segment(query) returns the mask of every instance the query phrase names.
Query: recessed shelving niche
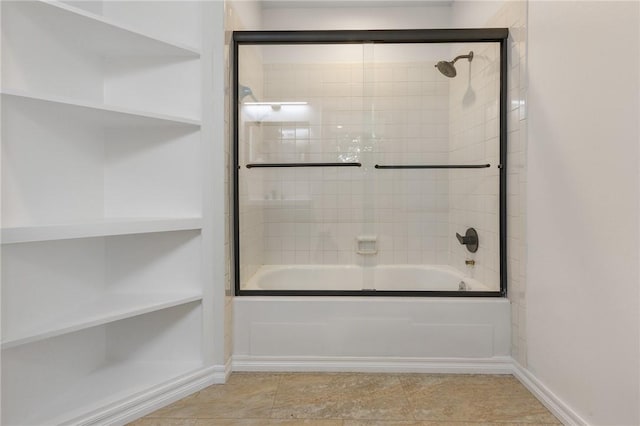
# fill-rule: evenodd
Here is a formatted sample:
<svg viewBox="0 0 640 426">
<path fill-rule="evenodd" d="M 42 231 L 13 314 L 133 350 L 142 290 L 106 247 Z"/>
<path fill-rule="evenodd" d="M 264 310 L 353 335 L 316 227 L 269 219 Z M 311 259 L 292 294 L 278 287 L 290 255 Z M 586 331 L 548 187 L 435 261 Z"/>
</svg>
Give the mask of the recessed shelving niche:
<svg viewBox="0 0 640 426">
<path fill-rule="evenodd" d="M 3 147 L 2 152 L 3 227 L 7 227 L 94 222 L 107 218 L 164 217 L 199 217 L 201 210 L 201 176 L 197 167 L 200 160 L 200 141 L 199 126 L 188 123 L 84 107 L 58 102 L 42 101 L 20 96 L 4 95 L 3 99 L 2 120 Z"/>
<path fill-rule="evenodd" d="M 113 322 L 48 339 L 3 350 L 2 374 L 3 378 L 3 424 L 78 424 L 85 414 L 125 399 L 131 395 L 165 383 L 177 377 L 183 378 L 203 367 L 201 351 L 202 311 L 200 303 L 194 302 L 163 310 Z"/>
<path fill-rule="evenodd" d="M 49 26 L 56 31 L 68 33 L 72 38 L 82 33 L 82 43 L 104 54 L 116 55 L 120 54 L 149 56 L 154 55 L 196 57 L 200 56 L 199 48 L 177 41 L 166 39 L 166 27 L 160 31 L 156 30 L 154 35 L 153 26 L 149 34 L 149 28 L 135 28 L 149 22 L 149 18 L 144 18 L 144 14 L 153 12 L 157 16 L 158 11 L 152 6 L 146 10 L 140 9 L 138 14 L 133 14 L 130 5 L 120 6 L 98 1 L 65 1 L 40 1 L 20 2 L 12 7 L 18 7 L 28 19 L 41 19 L 53 23 Z M 169 13 L 181 10 L 174 7 Z M 155 26 L 163 25 L 159 19 Z M 109 14 L 116 15 L 114 20 Z"/>
<path fill-rule="evenodd" d="M 79 103 L 102 104 L 144 112 L 197 119 L 201 113 L 200 92 L 201 87 L 199 53 L 195 49 L 180 47 L 175 44 L 123 28 L 102 17 L 62 3 L 34 1 L 3 2 L 2 29 L 4 40 L 12 46 L 2 51 L 3 66 L 2 83 L 3 91 L 28 93 L 35 97 L 60 97 L 74 100 Z M 162 26 L 163 22 L 153 11 L 153 4 L 148 1 L 146 18 L 139 22 L 155 21 L 154 26 Z M 106 2 L 104 7 L 125 9 L 138 2 Z M 132 16 L 132 13 L 121 12 L 122 16 Z M 111 3 L 126 3 L 121 5 L 111 5 Z"/>
<path fill-rule="evenodd" d="M 118 236 L 4 245 L 3 249 L 2 288 L 2 347 L 7 348 L 109 322 L 202 299 L 200 268 L 200 239 L 199 230 Z"/>
<path fill-rule="evenodd" d="M 203 143 L 202 36 L 203 4 L 199 2 L 82 1 L 78 2 L 1 1 L 2 14 L 2 284 L 2 425 L 110 422 L 140 404 L 147 404 L 163 392 L 202 387 L 212 361 L 204 317 L 211 310 L 203 264 L 203 242 L 206 219 L 203 214 Z"/>
</svg>

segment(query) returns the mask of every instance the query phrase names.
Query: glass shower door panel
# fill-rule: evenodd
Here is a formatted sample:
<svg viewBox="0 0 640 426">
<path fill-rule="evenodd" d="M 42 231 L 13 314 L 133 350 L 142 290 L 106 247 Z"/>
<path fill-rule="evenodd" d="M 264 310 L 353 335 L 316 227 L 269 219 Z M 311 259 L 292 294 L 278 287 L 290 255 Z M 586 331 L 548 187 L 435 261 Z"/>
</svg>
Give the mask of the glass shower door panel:
<svg viewBox="0 0 640 426">
<path fill-rule="evenodd" d="M 240 282 L 241 290 L 362 290 L 361 270 L 356 267 L 355 243 L 363 216 L 362 207 L 364 184 L 362 162 L 363 118 L 363 70 L 361 45 L 241 45 L 239 51 L 239 174 Z"/>
<path fill-rule="evenodd" d="M 373 93 L 370 104 L 374 174 L 371 183 L 375 229 L 372 233 L 378 239 L 378 254 L 368 262 L 375 263 L 371 285 L 380 291 L 498 291 L 499 287 L 498 201 L 499 187 L 498 167 L 499 159 L 499 48 L 497 43 L 408 43 L 404 44 L 375 44 L 370 65 L 370 79 L 364 83 Z M 473 228 L 478 232 L 480 243 L 478 251 L 472 253 L 456 238 L 456 232 L 464 236 L 468 228 Z"/>
</svg>

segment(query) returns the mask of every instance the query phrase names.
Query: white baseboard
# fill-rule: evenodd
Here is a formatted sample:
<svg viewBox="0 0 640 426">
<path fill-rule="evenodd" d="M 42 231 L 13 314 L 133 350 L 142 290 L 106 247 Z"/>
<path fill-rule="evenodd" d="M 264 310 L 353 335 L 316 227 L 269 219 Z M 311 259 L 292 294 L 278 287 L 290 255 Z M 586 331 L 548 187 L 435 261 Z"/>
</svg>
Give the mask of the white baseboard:
<svg viewBox="0 0 640 426">
<path fill-rule="evenodd" d="M 232 358 L 229 358 L 224 365 L 215 365 L 213 368 L 214 371 L 213 376 L 213 384 L 223 384 L 227 382 L 232 372 Z"/>
<path fill-rule="evenodd" d="M 426 373 L 499 374 L 512 374 L 512 361 L 511 357 L 475 358 L 413 358 L 391 357 L 282 357 L 260 356 L 233 356 L 233 371 L 268 371 L 323 372 L 361 372 L 380 373 L 403 372 Z"/>
<path fill-rule="evenodd" d="M 135 420 L 215 383 L 217 365 L 183 376 L 173 381 L 110 406 L 86 416 L 80 420 L 73 421 L 73 424 L 84 425 L 100 425 L 121 426 Z M 226 368 L 221 366 L 222 371 Z"/>
<path fill-rule="evenodd" d="M 567 404 L 542 383 L 542 382 L 529 371 L 514 360 L 512 362 L 513 374 L 541 403 L 565 425 L 569 426 L 588 425 L 588 423 Z"/>
</svg>

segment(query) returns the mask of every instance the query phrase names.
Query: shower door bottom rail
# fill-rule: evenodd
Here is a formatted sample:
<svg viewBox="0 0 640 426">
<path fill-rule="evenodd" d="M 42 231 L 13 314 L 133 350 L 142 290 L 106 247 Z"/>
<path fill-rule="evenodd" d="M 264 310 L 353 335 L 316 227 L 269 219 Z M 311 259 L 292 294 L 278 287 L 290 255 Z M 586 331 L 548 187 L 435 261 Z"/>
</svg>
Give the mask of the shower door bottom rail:
<svg viewBox="0 0 640 426">
<path fill-rule="evenodd" d="M 472 165 L 459 164 L 453 165 L 428 165 L 430 164 L 422 165 L 382 165 L 376 164 L 374 167 L 377 169 L 473 169 L 488 168 L 492 166 L 490 164 Z"/>
</svg>

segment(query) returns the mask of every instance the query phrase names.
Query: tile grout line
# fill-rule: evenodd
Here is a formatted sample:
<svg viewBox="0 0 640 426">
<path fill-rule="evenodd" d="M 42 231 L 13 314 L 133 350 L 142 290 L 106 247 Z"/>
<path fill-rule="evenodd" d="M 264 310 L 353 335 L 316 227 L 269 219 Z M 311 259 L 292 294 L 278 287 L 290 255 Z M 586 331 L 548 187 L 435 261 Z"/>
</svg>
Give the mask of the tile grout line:
<svg viewBox="0 0 640 426">
<path fill-rule="evenodd" d="M 273 420 L 273 413 L 275 406 L 276 399 L 280 389 L 284 375 L 285 374 L 278 374 L 278 377 L 276 389 L 273 396 L 271 406 L 269 413 L 269 418 Z"/>
</svg>

